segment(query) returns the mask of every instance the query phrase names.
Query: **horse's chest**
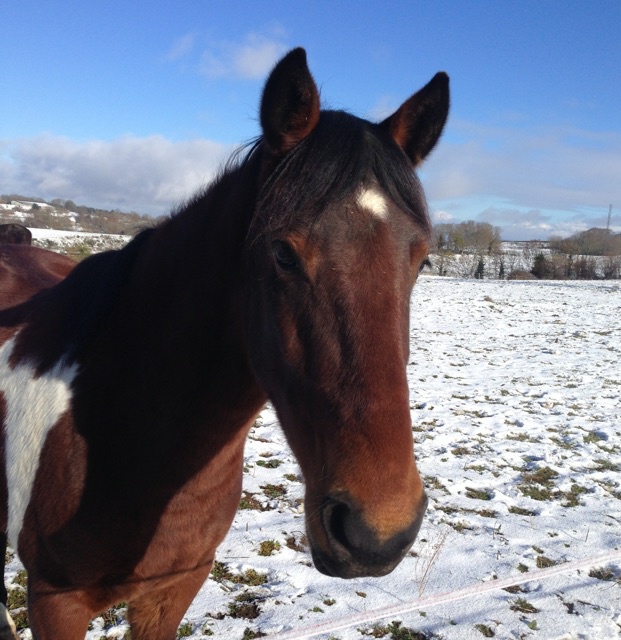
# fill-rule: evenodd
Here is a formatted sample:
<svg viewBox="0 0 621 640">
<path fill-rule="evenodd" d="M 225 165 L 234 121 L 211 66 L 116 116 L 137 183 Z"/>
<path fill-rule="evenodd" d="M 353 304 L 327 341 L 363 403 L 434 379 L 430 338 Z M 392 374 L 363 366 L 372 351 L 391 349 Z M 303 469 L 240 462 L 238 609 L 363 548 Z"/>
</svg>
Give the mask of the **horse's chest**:
<svg viewBox="0 0 621 640">
<path fill-rule="evenodd" d="M 66 367 L 59 363 L 40 377 L 28 361 L 11 368 L 9 361 L 17 338 L 13 337 L 0 348 L 0 391 L 3 397 L 5 410 L 4 421 L 6 475 L 8 492 L 8 532 L 11 543 L 16 546 L 18 537 L 31 496 L 44 444 L 50 431 L 69 407 L 71 399 L 71 384 L 77 373 L 77 366 Z"/>
</svg>

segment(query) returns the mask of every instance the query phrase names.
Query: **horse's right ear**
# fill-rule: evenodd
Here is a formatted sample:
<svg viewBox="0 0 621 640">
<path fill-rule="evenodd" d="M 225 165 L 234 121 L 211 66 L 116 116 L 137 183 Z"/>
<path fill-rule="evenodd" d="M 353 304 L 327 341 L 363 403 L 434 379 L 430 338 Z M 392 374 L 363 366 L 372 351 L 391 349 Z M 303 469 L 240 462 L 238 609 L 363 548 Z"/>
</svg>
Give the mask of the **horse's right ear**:
<svg viewBox="0 0 621 640">
<path fill-rule="evenodd" d="M 449 76 L 443 72 L 438 72 L 429 83 L 412 96 L 391 116 L 379 125 L 387 130 L 410 159 L 414 166 L 418 166 L 431 151 L 439 139 L 447 119 L 449 110 Z"/>
<path fill-rule="evenodd" d="M 287 54 L 274 68 L 267 81 L 263 91 L 260 112 L 260 119 L 263 132 L 263 140 L 270 152 L 277 156 L 282 156 L 307 137 L 317 124 L 319 118 L 320 108 L 319 92 L 307 66 L 305 49 L 297 48 Z"/>
</svg>

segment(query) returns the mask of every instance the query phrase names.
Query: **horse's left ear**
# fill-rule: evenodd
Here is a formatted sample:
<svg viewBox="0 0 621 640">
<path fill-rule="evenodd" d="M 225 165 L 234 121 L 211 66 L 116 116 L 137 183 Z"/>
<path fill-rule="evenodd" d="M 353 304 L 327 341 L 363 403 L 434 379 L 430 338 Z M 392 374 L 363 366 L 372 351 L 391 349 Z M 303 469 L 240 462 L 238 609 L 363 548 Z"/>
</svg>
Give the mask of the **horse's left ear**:
<svg viewBox="0 0 621 640">
<path fill-rule="evenodd" d="M 308 136 L 318 122 L 320 110 L 319 92 L 307 66 L 305 49 L 297 48 L 288 53 L 275 67 L 267 80 L 262 96 L 260 116 L 264 142 L 272 153 L 277 156 L 282 156 Z"/>
<path fill-rule="evenodd" d="M 437 142 L 445 125 L 449 110 L 449 76 L 443 72 L 438 72 L 430 82 L 407 100 L 395 113 L 380 124 L 383 128 L 387 129 L 393 138 L 411 160 L 414 166 L 418 166 L 431 151 Z"/>
</svg>

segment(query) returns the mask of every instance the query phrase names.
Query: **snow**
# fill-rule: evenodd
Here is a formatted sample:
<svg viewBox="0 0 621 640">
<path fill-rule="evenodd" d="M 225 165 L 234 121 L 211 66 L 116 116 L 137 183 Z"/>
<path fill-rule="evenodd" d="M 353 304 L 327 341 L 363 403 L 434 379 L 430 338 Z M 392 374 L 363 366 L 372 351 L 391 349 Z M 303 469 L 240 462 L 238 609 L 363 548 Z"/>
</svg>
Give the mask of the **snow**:
<svg viewBox="0 0 621 640">
<path fill-rule="evenodd" d="M 332 579 L 314 570 L 304 543 L 303 487 L 297 465 L 286 444 L 271 406 L 265 408 L 246 445 L 244 487 L 264 509 L 240 509 L 216 557 L 232 574 L 243 575 L 249 568 L 266 575 L 266 583 L 250 586 L 228 579 L 206 581 L 184 618 L 184 637 L 240 639 L 258 632 L 269 635 L 334 620 L 358 613 L 513 577 L 518 581 L 544 567 L 621 551 L 621 365 L 621 287 L 619 282 L 555 281 L 477 281 L 422 276 L 413 294 L 409 378 L 416 457 L 430 497 L 429 509 L 413 551 L 392 574 L 383 578 Z M 465 640 L 485 637 L 572 640 L 584 639 L 607 640 L 621 636 L 621 558 L 595 573 L 584 568 L 542 580 L 534 579 L 509 592 L 501 590 L 318 636 L 348 640 L 391 636 L 395 621 L 430 638 Z M 99 617 L 86 638 L 124 637 L 126 622 L 106 627 Z M 229 615 L 241 593 L 253 599 L 258 617 L 251 619 Z M 262 541 L 276 541 L 281 546 L 270 557 L 258 554 Z M 13 560 L 7 573 L 7 584 L 19 565 Z"/>
<path fill-rule="evenodd" d="M 61 253 L 65 253 L 78 245 L 82 244 L 89 248 L 89 252 L 99 252 L 112 249 L 120 249 L 131 240 L 131 236 L 87 232 L 75 231 L 62 231 L 53 229 L 29 228 L 32 234 L 33 241 L 33 245 Z"/>
</svg>

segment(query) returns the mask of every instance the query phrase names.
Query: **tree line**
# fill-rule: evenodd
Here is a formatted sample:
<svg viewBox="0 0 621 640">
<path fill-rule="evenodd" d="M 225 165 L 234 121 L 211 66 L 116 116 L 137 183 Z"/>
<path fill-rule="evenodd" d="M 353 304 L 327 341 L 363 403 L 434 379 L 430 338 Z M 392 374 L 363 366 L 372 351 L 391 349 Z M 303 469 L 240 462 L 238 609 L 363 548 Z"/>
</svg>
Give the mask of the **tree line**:
<svg viewBox="0 0 621 640">
<path fill-rule="evenodd" d="M 76 231 L 120 235 L 133 235 L 142 228 L 151 227 L 162 219 L 151 216 L 139 214 L 135 212 L 122 212 L 118 210 L 106 210 L 77 204 L 71 200 L 55 199 L 48 202 L 40 198 L 27 197 L 15 194 L 0 195 L 0 204 L 8 204 L 12 202 L 25 204 L 18 205 L 12 210 L 0 210 L 0 222 L 5 223 L 16 222 L 14 212 L 18 212 L 23 216 L 23 225 L 35 228 L 55 229 L 65 231 Z"/>
<path fill-rule="evenodd" d="M 592 228 L 565 238 L 556 237 L 546 241 L 514 242 L 502 242 L 500 229 L 488 223 L 468 221 L 459 223 L 444 223 L 436 225 L 432 242 L 433 270 L 440 275 L 450 275 L 462 277 L 512 279 L 621 279 L 621 233 L 616 234 L 607 229 Z"/>
</svg>

